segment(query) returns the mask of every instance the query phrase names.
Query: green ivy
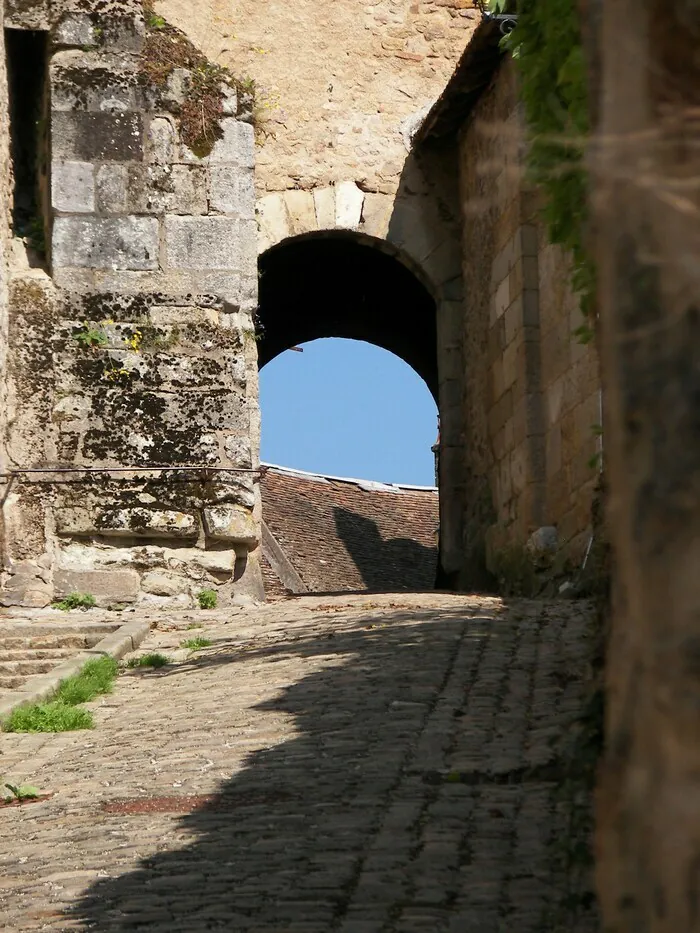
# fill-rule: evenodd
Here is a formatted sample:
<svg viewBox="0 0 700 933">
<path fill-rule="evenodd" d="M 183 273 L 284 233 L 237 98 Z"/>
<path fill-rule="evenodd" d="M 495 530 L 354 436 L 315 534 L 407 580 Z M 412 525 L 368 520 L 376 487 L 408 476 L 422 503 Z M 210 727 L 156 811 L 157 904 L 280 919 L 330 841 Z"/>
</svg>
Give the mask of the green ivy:
<svg viewBox="0 0 700 933">
<path fill-rule="evenodd" d="M 592 312 L 595 281 L 593 265 L 584 245 L 588 222 L 587 175 L 584 163 L 585 148 L 590 127 L 586 75 L 576 0 L 490 0 L 490 10 L 495 13 L 518 11 L 517 27 L 504 41 L 516 59 L 521 81 L 521 94 L 530 143 L 527 159 L 528 173 L 544 194 L 544 217 L 551 242 L 560 245 L 571 252 L 574 262 L 573 287 L 580 294 L 582 310 L 587 315 Z"/>
</svg>

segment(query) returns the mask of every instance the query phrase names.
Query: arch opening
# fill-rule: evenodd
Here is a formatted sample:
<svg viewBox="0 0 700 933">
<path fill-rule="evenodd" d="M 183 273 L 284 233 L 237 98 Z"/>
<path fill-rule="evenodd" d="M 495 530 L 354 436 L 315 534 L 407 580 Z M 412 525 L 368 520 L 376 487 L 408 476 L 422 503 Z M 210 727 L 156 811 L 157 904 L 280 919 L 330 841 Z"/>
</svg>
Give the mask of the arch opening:
<svg viewBox="0 0 700 933">
<path fill-rule="evenodd" d="M 436 303 L 428 288 L 407 265 L 369 238 L 341 232 L 302 236 L 284 241 L 262 254 L 259 261 L 260 281 L 258 324 L 260 334 L 259 353 L 260 368 L 290 347 L 324 337 L 339 337 L 366 341 L 391 352 L 402 359 L 422 377 L 437 403 L 438 391 L 436 322 Z"/>
<path fill-rule="evenodd" d="M 439 526 L 438 496 L 432 487 L 435 470 L 423 488 L 385 485 L 407 482 L 396 475 L 369 476 L 361 469 L 333 471 L 336 476 L 356 476 L 359 480 L 339 480 L 306 461 L 302 469 L 316 469 L 326 477 L 301 477 L 296 463 L 283 464 L 297 470 L 270 470 L 262 479 L 266 589 L 284 577 L 289 588 L 306 582 L 314 592 L 363 587 L 369 591 L 418 590 L 434 587 L 436 582 Z M 260 292 L 258 318 L 260 370 L 285 351 L 302 345 L 307 354 L 314 346 L 346 344 L 346 339 L 376 346 L 402 360 L 422 379 L 437 406 L 438 385 L 435 299 L 419 276 L 381 242 L 344 232 L 333 234 L 312 234 L 285 240 L 260 256 Z M 375 353 L 359 358 L 354 381 L 346 381 L 344 391 L 360 390 L 363 374 L 380 365 Z M 306 360 L 290 353 L 282 369 L 296 396 L 300 387 L 292 382 L 297 365 L 304 367 Z M 289 420 L 314 416 L 310 406 L 302 403 Z M 339 366 L 326 369 L 328 386 L 338 378 Z M 400 403 L 411 410 L 411 393 L 406 392 Z M 358 432 L 358 439 L 370 445 L 373 439 Z M 263 438 L 267 431 L 263 406 Z M 269 387 L 264 393 L 269 405 Z"/>
</svg>

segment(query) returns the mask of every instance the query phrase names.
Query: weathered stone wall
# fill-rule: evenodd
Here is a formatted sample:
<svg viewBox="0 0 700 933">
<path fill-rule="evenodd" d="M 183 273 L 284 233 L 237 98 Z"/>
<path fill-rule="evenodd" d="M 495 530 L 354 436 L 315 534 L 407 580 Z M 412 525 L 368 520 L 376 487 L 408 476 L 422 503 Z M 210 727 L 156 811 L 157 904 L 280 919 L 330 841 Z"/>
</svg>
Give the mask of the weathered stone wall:
<svg viewBox="0 0 700 933">
<path fill-rule="evenodd" d="M 572 557 L 578 559 L 588 546 L 591 521 L 591 506 L 600 465 L 601 429 L 602 424 L 600 375 L 597 356 L 592 343 L 582 343 L 575 332 L 585 323 L 578 300 L 571 290 L 571 259 L 560 248 L 547 243 L 544 228 L 538 230 L 538 260 L 541 361 L 541 386 L 543 397 L 546 466 L 545 519 L 557 525 L 560 542 L 565 543 Z"/>
<path fill-rule="evenodd" d="M 592 493 L 596 474 L 594 425 L 600 421 L 597 362 L 592 345 L 581 346 L 573 332 L 582 322 L 578 301 L 571 291 L 569 258 L 558 248 L 549 245 L 537 209 L 537 194 L 529 189 L 523 176 L 522 155 L 524 142 L 517 98 L 517 80 L 512 61 L 505 60 L 488 90 L 480 98 L 459 136 L 463 222 L 464 332 L 464 504 L 465 580 L 473 585 L 484 579 L 484 555 L 489 569 L 494 569 L 505 551 L 524 545 L 532 531 L 549 524 L 557 527 L 560 546 L 576 560 L 587 546 Z"/>
<path fill-rule="evenodd" d="M 6 118 L 0 121 L 0 437 L 6 437 L 9 407 L 7 394 L 8 340 L 9 321 L 8 316 L 8 291 L 10 236 L 10 155 L 9 122 Z M 7 114 L 9 109 L 4 34 L 5 17 L 4 9 L 0 3 L 0 113 Z M 5 478 L 8 463 L 5 445 L 0 442 L 0 470 Z M 4 544 L 5 538 L 4 515 L 0 509 L 0 542 L 3 546 L 2 560 L 5 560 Z M 0 482 L 0 494 L 4 495 L 7 485 L 7 478 Z"/>
<path fill-rule="evenodd" d="M 256 231 L 254 216 L 254 138 L 250 97 L 233 84 L 221 87 L 225 97 L 219 137 L 209 155 L 200 158 L 183 144 L 177 118 L 191 86 L 187 69 L 175 68 L 161 83 L 150 80 L 145 66 L 149 52 L 140 2 L 52 4 L 51 105 L 51 278 L 42 270 L 17 270 L 11 283 L 10 328 L 12 419 L 6 442 L 11 469 L 44 468 L 54 472 L 18 474 L 6 506 L 8 558 L 5 603 L 41 604 L 72 591 L 91 592 L 102 604 L 138 601 L 190 603 L 198 588 L 214 585 L 225 600 L 239 593 L 259 595 L 259 499 L 252 471 L 257 465 L 257 376 L 252 314 L 257 302 Z"/>
<path fill-rule="evenodd" d="M 247 0 L 161 0 L 156 9 L 191 36 L 211 58 L 230 66 L 237 74 L 251 76 L 259 86 L 260 139 L 257 180 L 261 192 L 322 187 L 343 181 L 358 182 L 365 191 L 395 194 L 406 157 L 404 138 L 410 119 L 431 104 L 441 92 L 478 19 L 472 0 L 296 0 L 292 4 Z"/>
</svg>

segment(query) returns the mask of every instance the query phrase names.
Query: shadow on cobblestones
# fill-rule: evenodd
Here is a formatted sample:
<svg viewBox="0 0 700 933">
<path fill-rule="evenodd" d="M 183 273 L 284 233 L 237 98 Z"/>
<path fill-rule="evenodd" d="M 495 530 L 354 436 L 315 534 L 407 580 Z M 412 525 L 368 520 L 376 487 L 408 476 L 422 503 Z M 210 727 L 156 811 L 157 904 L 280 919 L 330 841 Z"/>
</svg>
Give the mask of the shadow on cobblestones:
<svg viewBox="0 0 700 933">
<path fill-rule="evenodd" d="M 545 618 L 531 610 L 502 619 L 496 615 L 467 618 L 463 611 L 383 613 L 375 624 L 259 647 L 226 648 L 169 674 L 167 679 L 192 676 L 194 670 L 214 669 L 233 724 L 250 694 L 241 695 L 243 665 L 280 687 L 274 698 L 250 706 L 265 715 L 268 730 L 241 770 L 221 785 L 218 796 L 193 812 L 171 818 L 164 838 L 148 839 L 149 815 L 122 816 L 129 834 L 144 832 L 140 869 L 96 881 L 65 919 L 71 928 L 111 931 L 146 929 L 159 933 L 199 933 L 206 930 L 249 931 L 253 933 L 419 933 L 540 933 L 548 904 L 557 897 L 558 879 L 550 877 L 548 844 L 557 827 L 551 779 L 522 781 L 522 774 L 551 760 L 551 738 L 563 718 L 576 708 L 579 698 L 556 681 L 563 665 L 580 655 L 579 632 L 571 618 Z M 218 731 L 203 736 L 199 722 L 178 723 L 183 744 L 234 742 L 225 708 Z M 294 682 L 280 680 L 278 670 L 295 659 L 305 659 Z M 291 717 L 295 737 L 276 745 Z M 514 773 L 514 781 L 487 778 Z"/>
</svg>

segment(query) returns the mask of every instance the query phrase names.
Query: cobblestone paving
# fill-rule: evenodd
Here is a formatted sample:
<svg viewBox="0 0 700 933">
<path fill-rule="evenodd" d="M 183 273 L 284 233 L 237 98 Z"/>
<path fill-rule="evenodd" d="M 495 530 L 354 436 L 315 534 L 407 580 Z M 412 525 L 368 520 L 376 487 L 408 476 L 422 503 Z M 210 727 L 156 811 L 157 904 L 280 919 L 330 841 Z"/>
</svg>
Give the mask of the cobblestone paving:
<svg viewBox="0 0 700 933">
<path fill-rule="evenodd" d="M 4 843 L 0 857 L 0 916 L 8 931 L 82 930 L 186 933 L 217 929 L 250 933 L 538 933 L 547 929 L 547 909 L 562 896 L 563 879 L 551 874 L 551 843 L 563 823 L 553 800 L 557 778 L 551 766 L 552 744 L 579 709 L 587 607 L 581 604 L 514 601 L 439 595 L 305 598 L 209 615 L 203 631 L 186 630 L 206 614 L 188 613 L 162 622 L 140 649 L 168 652 L 177 662 L 156 672 L 130 671 L 120 677 L 114 694 L 94 703 L 96 730 L 52 736 L 0 735 L 0 771 L 8 780 L 27 781 L 54 795 L 47 802 L 0 810 Z M 205 633 L 215 644 L 192 655 L 178 648 L 183 638 Z"/>
</svg>

